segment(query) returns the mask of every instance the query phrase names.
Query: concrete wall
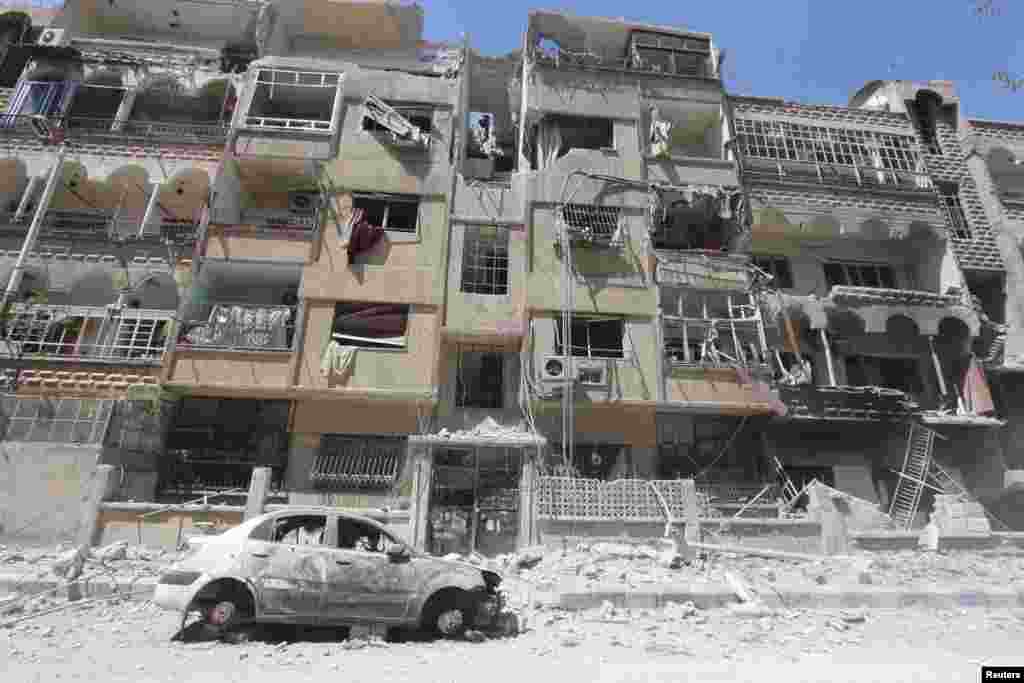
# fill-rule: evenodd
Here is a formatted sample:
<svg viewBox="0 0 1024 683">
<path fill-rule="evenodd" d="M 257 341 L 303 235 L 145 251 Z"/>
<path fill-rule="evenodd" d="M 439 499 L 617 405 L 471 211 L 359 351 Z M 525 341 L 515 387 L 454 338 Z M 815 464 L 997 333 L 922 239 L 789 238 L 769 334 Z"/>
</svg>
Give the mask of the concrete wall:
<svg viewBox="0 0 1024 683">
<path fill-rule="evenodd" d="M 90 483 L 101 454 L 99 445 L 80 446 L 67 444 L 8 442 L 0 443 L 0 518 L 3 528 L 0 533 L 12 542 L 28 542 L 51 543 L 73 540 L 81 522 L 81 505 L 88 496 Z"/>
</svg>

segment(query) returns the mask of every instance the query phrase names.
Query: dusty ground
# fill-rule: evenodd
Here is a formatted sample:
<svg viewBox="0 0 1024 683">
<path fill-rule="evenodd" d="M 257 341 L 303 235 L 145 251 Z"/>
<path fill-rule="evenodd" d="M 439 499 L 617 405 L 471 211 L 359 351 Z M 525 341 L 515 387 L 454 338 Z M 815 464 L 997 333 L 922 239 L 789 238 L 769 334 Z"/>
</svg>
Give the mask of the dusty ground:
<svg viewBox="0 0 1024 683">
<path fill-rule="evenodd" d="M 28 683 L 36 681 L 98 680 L 115 682 L 248 681 L 254 683 L 325 680 L 388 682 L 430 682 L 560 680 L 569 683 L 599 681 L 876 681 L 978 681 L 981 664 L 1024 665 L 1020 644 L 1024 634 L 1024 611 L 961 610 L 954 612 L 899 611 L 870 613 L 791 611 L 767 613 L 727 610 L 698 611 L 684 605 L 629 613 L 608 608 L 579 613 L 540 611 L 527 615 L 527 632 L 515 638 L 477 643 L 444 641 L 391 643 L 337 640 L 334 632 L 320 632 L 296 641 L 269 640 L 238 645 L 170 642 L 179 620 L 148 603 L 108 602 L 39 617 L 0 631 L 0 661 L 4 661 L 4 680 Z"/>
</svg>

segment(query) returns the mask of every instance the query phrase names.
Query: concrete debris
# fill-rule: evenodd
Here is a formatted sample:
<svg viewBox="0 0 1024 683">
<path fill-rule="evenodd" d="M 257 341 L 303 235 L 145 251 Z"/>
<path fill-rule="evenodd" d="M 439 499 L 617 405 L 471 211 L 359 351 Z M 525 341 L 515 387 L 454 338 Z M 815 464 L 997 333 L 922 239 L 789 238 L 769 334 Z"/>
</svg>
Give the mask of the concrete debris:
<svg viewBox="0 0 1024 683">
<path fill-rule="evenodd" d="M 103 562 L 108 562 L 126 559 L 128 555 L 128 545 L 126 541 L 118 541 L 106 546 L 92 551 L 93 558 Z"/>
<path fill-rule="evenodd" d="M 452 431 L 446 428 L 442 428 L 435 435 L 427 435 L 431 439 L 454 441 L 474 441 L 485 440 L 500 443 L 535 443 L 537 438 L 534 434 L 519 427 L 519 425 L 511 426 L 501 425 L 489 415 L 474 427 L 467 430 L 458 430 Z"/>
<path fill-rule="evenodd" d="M 726 571 L 724 577 L 731 590 L 733 591 L 742 603 L 755 603 L 759 601 L 755 592 L 738 576 L 734 572 Z"/>
<path fill-rule="evenodd" d="M 77 548 L 63 552 L 51 566 L 51 570 L 54 575 L 63 577 L 69 580 L 77 578 L 81 573 L 88 555 L 88 550 L 87 546 L 83 545 Z"/>
</svg>

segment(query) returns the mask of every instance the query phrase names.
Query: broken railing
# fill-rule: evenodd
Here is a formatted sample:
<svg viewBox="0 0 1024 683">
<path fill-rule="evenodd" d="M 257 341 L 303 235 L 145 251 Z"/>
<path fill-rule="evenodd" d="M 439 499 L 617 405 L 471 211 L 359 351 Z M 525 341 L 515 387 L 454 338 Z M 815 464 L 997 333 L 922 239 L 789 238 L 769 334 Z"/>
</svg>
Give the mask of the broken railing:
<svg viewBox="0 0 1024 683">
<path fill-rule="evenodd" d="M 253 209 L 243 212 L 239 222 L 230 224 L 217 221 L 218 215 L 214 214 L 212 222 L 217 224 L 224 232 L 239 233 L 254 233 L 260 236 L 310 240 L 314 238 L 319 228 L 321 216 L 320 211 L 311 211 L 307 213 L 299 213 L 287 210 L 272 210 Z"/>
<path fill-rule="evenodd" d="M 86 139 L 120 141 L 147 141 L 151 140 L 179 144 L 222 144 L 226 139 L 229 129 L 228 125 L 216 122 L 144 121 L 109 118 L 65 116 L 51 120 L 51 125 L 59 127 L 64 139 Z"/>
<path fill-rule="evenodd" d="M 541 476 L 538 483 L 537 508 L 539 518 L 556 520 L 583 521 L 617 520 L 643 522 L 666 522 L 666 509 L 674 520 L 686 520 L 696 516 L 696 496 L 693 480 L 660 480 L 622 479 L 611 481 L 569 477 Z"/>
</svg>

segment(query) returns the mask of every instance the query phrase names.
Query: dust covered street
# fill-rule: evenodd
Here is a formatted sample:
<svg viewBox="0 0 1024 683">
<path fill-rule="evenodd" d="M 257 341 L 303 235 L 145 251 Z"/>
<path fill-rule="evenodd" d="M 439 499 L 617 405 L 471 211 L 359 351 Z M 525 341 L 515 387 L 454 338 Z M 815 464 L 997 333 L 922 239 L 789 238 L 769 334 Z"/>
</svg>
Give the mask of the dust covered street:
<svg viewBox="0 0 1024 683">
<path fill-rule="evenodd" d="M 564 681 L 775 680 L 800 681 L 977 681 L 981 664 L 1019 664 L 1020 641 L 1024 635 L 1024 611 L 970 609 L 937 611 L 827 611 L 748 609 L 698 610 L 686 604 L 655 610 L 615 610 L 609 604 L 594 610 L 573 613 L 544 609 L 527 612 L 526 632 L 514 638 L 483 641 L 388 642 L 344 639 L 331 632 L 271 633 L 244 644 L 170 642 L 179 625 L 176 617 L 146 602 L 107 601 L 42 616 L 0 630 L 0 652 L 5 662 L 5 681 L 95 680 L 132 682 L 330 680 L 389 682 L 560 680 Z M 33 605 L 34 610 L 64 603 L 57 601 Z"/>
</svg>

